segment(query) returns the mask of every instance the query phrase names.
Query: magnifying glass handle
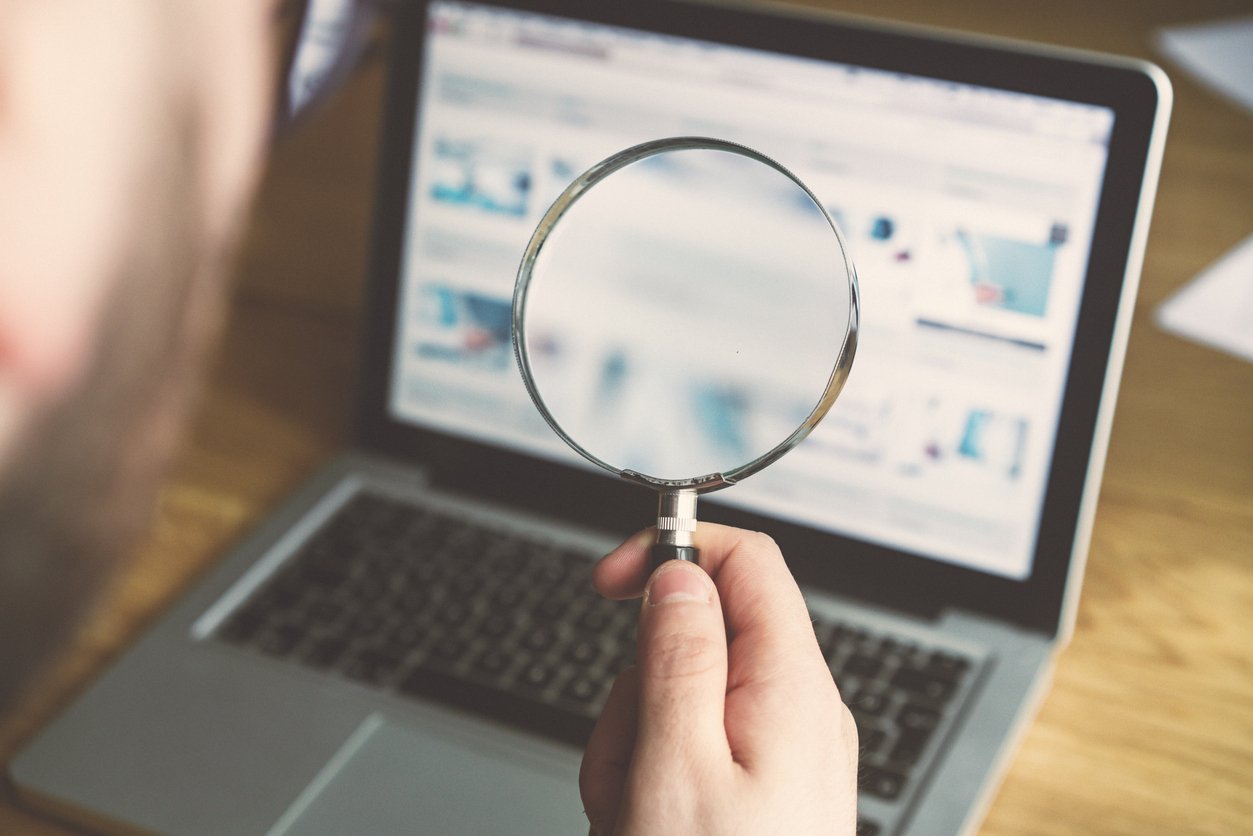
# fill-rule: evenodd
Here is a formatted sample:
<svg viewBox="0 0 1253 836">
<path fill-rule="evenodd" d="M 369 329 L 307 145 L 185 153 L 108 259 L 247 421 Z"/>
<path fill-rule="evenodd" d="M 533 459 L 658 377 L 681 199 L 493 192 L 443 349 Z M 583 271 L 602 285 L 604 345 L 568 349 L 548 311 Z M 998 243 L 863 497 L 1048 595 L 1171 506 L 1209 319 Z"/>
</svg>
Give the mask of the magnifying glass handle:
<svg viewBox="0 0 1253 836">
<path fill-rule="evenodd" d="M 696 515 L 697 492 L 692 488 L 660 491 L 657 520 L 657 540 L 651 550 L 652 563 L 654 568 L 669 560 L 675 559 L 697 562 L 699 553 L 693 540 L 697 522 Z"/>
</svg>

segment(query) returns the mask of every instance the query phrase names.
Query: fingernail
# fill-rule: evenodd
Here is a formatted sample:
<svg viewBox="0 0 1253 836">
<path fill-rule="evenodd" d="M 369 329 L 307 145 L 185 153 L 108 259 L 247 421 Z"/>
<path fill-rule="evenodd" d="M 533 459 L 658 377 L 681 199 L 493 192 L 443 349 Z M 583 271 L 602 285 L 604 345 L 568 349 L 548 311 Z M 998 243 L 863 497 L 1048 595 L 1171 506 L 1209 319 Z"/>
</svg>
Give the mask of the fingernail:
<svg viewBox="0 0 1253 836">
<path fill-rule="evenodd" d="M 645 598 L 648 605 L 656 605 L 688 601 L 697 601 L 707 603 L 712 599 L 713 585 L 708 575 L 697 566 L 679 561 L 673 561 L 661 566 L 653 575 L 645 592 Z"/>
</svg>

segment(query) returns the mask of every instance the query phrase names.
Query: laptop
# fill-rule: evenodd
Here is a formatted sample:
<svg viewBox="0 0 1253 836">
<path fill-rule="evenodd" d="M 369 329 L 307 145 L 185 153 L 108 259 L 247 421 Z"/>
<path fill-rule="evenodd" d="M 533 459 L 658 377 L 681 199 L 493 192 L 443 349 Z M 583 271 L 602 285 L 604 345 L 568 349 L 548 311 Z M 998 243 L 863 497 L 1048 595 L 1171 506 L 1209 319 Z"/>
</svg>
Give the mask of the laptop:
<svg viewBox="0 0 1253 836">
<path fill-rule="evenodd" d="M 1171 88 L 1158 68 L 1136 61 L 765 7 L 666 2 L 587 3 L 576 0 L 437 0 L 400 4 L 392 31 L 356 439 L 229 555 L 8 766 L 20 796 L 60 816 L 104 829 L 177 833 L 586 833 L 576 772 L 609 680 L 632 659 L 632 603 L 600 601 L 588 584 L 591 562 L 653 519 L 649 492 L 592 469 L 554 437 L 528 399 L 510 352 L 510 299 L 519 258 L 537 219 L 571 178 L 614 151 L 663 136 L 704 135 L 740 142 L 786 164 L 817 194 L 844 231 L 861 279 L 862 325 L 856 365 L 836 406 L 805 442 L 767 470 L 702 501 L 702 518 L 770 532 L 806 592 L 820 644 L 860 728 L 859 831 L 866 834 L 955 834 L 975 829 L 1040 701 L 1073 623 L 1167 124 Z"/>
</svg>

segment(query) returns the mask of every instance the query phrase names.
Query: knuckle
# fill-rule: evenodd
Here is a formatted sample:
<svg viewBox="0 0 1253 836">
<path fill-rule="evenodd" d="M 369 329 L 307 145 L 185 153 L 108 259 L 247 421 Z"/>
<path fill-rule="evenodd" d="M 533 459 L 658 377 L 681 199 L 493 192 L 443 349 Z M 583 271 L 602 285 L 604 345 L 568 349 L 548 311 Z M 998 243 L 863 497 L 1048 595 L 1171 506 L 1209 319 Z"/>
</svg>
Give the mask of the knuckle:
<svg viewBox="0 0 1253 836">
<path fill-rule="evenodd" d="M 754 531 L 749 533 L 748 539 L 750 547 L 755 551 L 759 552 L 766 551 L 779 551 L 779 548 L 774 538 L 770 535 L 764 532 L 758 531 Z"/>
<path fill-rule="evenodd" d="M 717 665 L 719 647 L 710 637 L 693 632 L 681 631 L 654 636 L 646 651 L 638 661 L 644 675 L 654 680 L 673 680 L 700 676 L 714 670 Z"/>
</svg>

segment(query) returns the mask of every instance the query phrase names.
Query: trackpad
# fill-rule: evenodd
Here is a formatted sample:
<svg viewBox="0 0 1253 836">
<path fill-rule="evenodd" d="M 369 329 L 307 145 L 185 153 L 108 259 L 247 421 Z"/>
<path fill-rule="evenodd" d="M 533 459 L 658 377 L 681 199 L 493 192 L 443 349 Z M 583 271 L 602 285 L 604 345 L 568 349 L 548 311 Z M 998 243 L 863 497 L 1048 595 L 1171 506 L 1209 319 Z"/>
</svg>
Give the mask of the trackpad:
<svg viewBox="0 0 1253 836">
<path fill-rule="evenodd" d="M 586 832 L 587 822 L 583 815 L 575 778 L 565 781 L 549 773 L 464 747 L 431 733 L 390 722 L 375 714 L 364 721 L 269 831 L 270 836 L 359 833 L 384 834 L 416 833 L 467 834 L 500 833 L 545 834 Z"/>
</svg>

